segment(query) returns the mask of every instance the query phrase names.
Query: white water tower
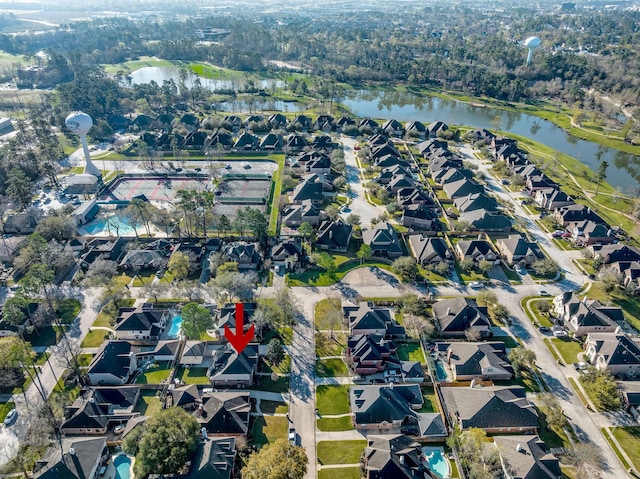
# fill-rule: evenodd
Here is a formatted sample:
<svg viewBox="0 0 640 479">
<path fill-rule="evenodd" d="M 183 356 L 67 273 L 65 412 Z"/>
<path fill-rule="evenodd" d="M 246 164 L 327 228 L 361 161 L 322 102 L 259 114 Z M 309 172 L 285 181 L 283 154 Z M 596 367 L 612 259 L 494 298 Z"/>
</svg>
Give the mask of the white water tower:
<svg viewBox="0 0 640 479">
<path fill-rule="evenodd" d="M 531 63 L 533 52 L 536 49 L 540 47 L 541 43 L 541 39 L 535 36 L 530 36 L 532 37 L 527 38 L 524 43 L 526 47 L 527 47 L 529 51 L 528 53 L 526 65 L 529 66 Z"/>
<path fill-rule="evenodd" d="M 99 178 L 102 176 L 101 170 L 94 165 L 91 159 L 86 139 L 86 135 L 93 125 L 93 121 L 89 115 L 79 110 L 68 115 L 65 121 L 65 123 L 68 129 L 79 136 L 83 147 L 86 163 L 84 171 L 85 174 L 90 174 Z"/>
</svg>

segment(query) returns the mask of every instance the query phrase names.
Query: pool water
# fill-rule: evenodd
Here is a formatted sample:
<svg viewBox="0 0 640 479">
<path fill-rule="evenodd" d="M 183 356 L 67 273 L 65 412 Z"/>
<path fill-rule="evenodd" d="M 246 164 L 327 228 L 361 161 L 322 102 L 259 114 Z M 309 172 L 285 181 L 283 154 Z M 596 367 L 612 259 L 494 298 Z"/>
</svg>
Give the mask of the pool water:
<svg viewBox="0 0 640 479">
<path fill-rule="evenodd" d="M 113 458 L 113 463 L 116 470 L 115 479 L 131 479 L 132 475 L 131 472 L 131 466 L 132 462 L 131 458 L 124 454 L 119 454 Z"/>
<path fill-rule="evenodd" d="M 423 459 L 429 463 L 429 469 L 442 479 L 450 478 L 450 465 L 448 460 L 444 454 L 444 449 L 441 447 L 431 447 L 427 446 L 422 448 L 423 455 Z"/>
<path fill-rule="evenodd" d="M 437 360 L 436 362 L 435 360 L 435 366 L 437 378 L 440 381 L 444 381 L 447 379 L 448 375 L 444 365 L 441 360 Z"/>
<path fill-rule="evenodd" d="M 116 214 L 108 217 L 99 217 L 84 226 L 84 229 L 91 235 L 108 234 L 122 236 L 135 234 L 135 230 L 127 218 L 117 216 Z M 138 231 L 142 225 L 137 225 Z"/>
<path fill-rule="evenodd" d="M 175 315 L 171 320 L 170 327 L 167 331 L 167 337 L 171 339 L 174 339 L 178 337 L 182 323 L 182 316 L 180 315 Z"/>
</svg>

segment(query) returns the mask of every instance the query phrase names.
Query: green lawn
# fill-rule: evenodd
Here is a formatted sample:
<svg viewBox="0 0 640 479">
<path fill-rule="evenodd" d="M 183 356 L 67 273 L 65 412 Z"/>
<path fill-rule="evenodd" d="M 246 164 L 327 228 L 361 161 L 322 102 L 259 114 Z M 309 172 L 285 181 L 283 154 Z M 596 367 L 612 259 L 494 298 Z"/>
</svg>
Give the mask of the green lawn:
<svg viewBox="0 0 640 479">
<path fill-rule="evenodd" d="M 491 338 L 491 340 L 503 342 L 504 343 L 506 348 L 514 348 L 520 345 L 512 336 L 508 335 L 496 335 Z"/>
<path fill-rule="evenodd" d="M 288 377 L 281 377 L 275 382 L 268 376 L 259 376 L 259 381 L 257 385 L 252 387 L 252 389 L 270 392 L 284 393 L 289 390 L 289 381 Z"/>
<path fill-rule="evenodd" d="M 144 416 L 152 416 L 156 413 L 162 409 L 162 405 L 158 397 L 155 390 L 142 390 L 137 403 L 134 410 Z"/>
<path fill-rule="evenodd" d="M 78 362 L 81 367 L 88 367 L 90 364 L 94 356 L 93 354 L 80 354 L 78 357 Z"/>
<path fill-rule="evenodd" d="M 575 379 L 570 377 L 568 379 L 572 386 L 576 394 L 579 398 L 585 407 L 590 408 L 588 400 L 585 395 L 580 388 Z"/>
<path fill-rule="evenodd" d="M 81 304 L 78 300 L 71 298 L 67 298 L 57 303 L 56 312 L 62 324 L 68 324 L 72 323 L 79 313 L 81 308 Z"/>
<path fill-rule="evenodd" d="M 520 284 L 522 282 L 521 278 L 518 273 L 502 264 L 501 263 L 501 267 L 508 279 L 511 283 Z"/>
<path fill-rule="evenodd" d="M 361 479 L 361 474 L 360 467 L 347 467 L 343 468 L 334 468 L 324 469 L 318 470 L 318 479 Z"/>
<path fill-rule="evenodd" d="M 14 407 L 14 403 L 12 402 L 8 402 L 6 403 L 0 403 L 0 422 L 4 421 L 4 420 L 6 416 Z"/>
<path fill-rule="evenodd" d="M 616 427 L 612 429 L 613 435 L 618 441 L 632 462 L 635 469 L 640 470 L 640 426 L 635 426 L 633 427 Z"/>
<path fill-rule="evenodd" d="M 351 416 L 345 416 L 337 418 L 317 418 L 317 428 L 321 431 L 329 432 L 342 431 L 346 431 L 356 429 L 353 425 L 352 418 Z"/>
<path fill-rule="evenodd" d="M 316 349 L 316 354 L 321 357 L 332 356 L 341 356 L 345 347 L 346 349 L 347 341 L 347 336 L 345 332 L 333 332 L 333 338 L 330 337 L 330 333 L 315 333 L 316 341 L 315 345 Z"/>
<path fill-rule="evenodd" d="M 81 390 L 80 385 L 65 385 L 62 379 L 60 379 L 49 396 L 49 402 L 52 406 L 54 413 L 57 418 L 62 418 L 64 414 L 64 408 L 72 404 L 79 395 Z"/>
<path fill-rule="evenodd" d="M 530 303 L 531 307 L 531 311 L 535 320 L 539 326 L 553 327 L 553 323 L 550 318 L 548 313 L 543 313 L 539 311 L 538 306 L 543 303 L 550 304 L 552 303 L 552 300 L 537 300 Z"/>
<path fill-rule="evenodd" d="M 285 403 L 273 401 L 262 399 L 260 402 L 260 410 L 265 414 L 275 414 L 273 413 L 282 414 L 286 414 L 288 411 L 288 407 Z"/>
<path fill-rule="evenodd" d="M 407 361 L 417 361 L 421 363 L 425 363 L 425 358 L 419 343 L 399 343 L 397 353 L 400 360 Z"/>
<path fill-rule="evenodd" d="M 455 269 L 460 279 L 465 283 L 473 282 L 474 281 L 478 281 L 483 282 L 490 278 L 486 275 L 477 271 L 473 270 L 468 273 L 463 272 L 459 265 L 457 261 L 455 264 Z"/>
<path fill-rule="evenodd" d="M 272 186 L 272 194 L 268 204 L 270 213 L 269 224 L 269 234 L 274 236 L 277 232 L 278 218 L 280 209 L 279 206 L 280 197 L 282 189 L 285 161 L 285 154 L 278 154 L 276 155 L 270 155 L 270 158 L 275 159 L 278 166 L 275 176 L 275 180 Z"/>
<path fill-rule="evenodd" d="M 210 384 L 210 382 L 206 375 L 207 368 L 201 367 L 196 367 L 186 368 L 183 366 L 177 371 L 176 377 L 182 381 L 186 384 Z"/>
<path fill-rule="evenodd" d="M 111 328 L 114 326 L 114 322 L 115 322 L 111 317 L 111 316 L 104 312 L 100 312 L 97 316 L 93 324 L 93 326 L 100 327 L 106 327 Z"/>
<path fill-rule="evenodd" d="M 134 278 L 132 286 L 135 287 L 141 287 L 151 282 L 152 282 L 155 277 L 155 274 L 151 274 L 147 275 L 138 275 Z"/>
<path fill-rule="evenodd" d="M 423 399 L 424 403 L 422 407 L 418 412 L 425 413 L 438 412 L 438 409 L 434 391 L 433 388 L 427 387 L 422 387 Z"/>
<path fill-rule="evenodd" d="M 540 388 L 533 375 L 534 374 L 527 370 L 523 370 L 520 377 L 513 379 L 506 384 L 511 385 L 515 385 L 524 387 L 527 392 L 540 392 Z"/>
<path fill-rule="evenodd" d="M 349 397 L 349 386 L 335 386 L 319 385 L 316 390 L 316 406 L 320 415 L 332 415 L 345 414 L 350 412 Z"/>
<path fill-rule="evenodd" d="M 260 447 L 277 439 L 287 437 L 288 427 L 289 423 L 286 417 L 274 416 L 259 416 L 253 418 L 253 421 L 251 431 L 253 438 L 253 444 Z"/>
<path fill-rule="evenodd" d="M 337 271 L 331 275 L 324 270 L 316 269 L 307 271 L 297 274 L 289 274 L 287 277 L 287 284 L 290 286 L 329 286 L 334 284 L 341 280 L 347 273 L 355 269 L 363 267 L 375 267 L 392 272 L 391 265 L 375 260 L 365 260 L 362 264 L 360 260 L 354 259 L 337 267 Z"/>
<path fill-rule="evenodd" d="M 355 464 L 359 463 L 363 452 L 367 444 L 367 440 L 350 440 L 346 441 L 320 441 L 317 445 L 317 456 L 320 464 Z"/>
<path fill-rule="evenodd" d="M 539 430 L 539 436 L 549 448 L 560 447 L 571 447 L 571 443 L 564 432 L 564 431 L 546 427 L 547 425 L 546 416 L 543 408 L 536 408 L 538 412 Z"/>
<path fill-rule="evenodd" d="M 168 362 L 161 362 L 161 363 L 152 365 L 149 369 L 139 374 L 136 379 L 136 384 L 161 384 L 163 380 L 167 379 L 169 375 L 170 371 Z"/>
<path fill-rule="evenodd" d="M 576 341 L 569 339 L 555 338 L 551 338 L 551 342 L 555 345 L 561 355 L 563 360 L 566 364 L 570 364 L 574 363 L 578 361 L 577 357 L 578 353 L 584 352 L 583 351 L 582 345 Z"/>
<path fill-rule="evenodd" d="M 337 377 L 348 376 L 349 374 L 347 367 L 342 359 L 338 358 L 331 358 L 329 359 L 323 359 L 316 362 L 316 375 L 320 377 Z"/>
<path fill-rule="evenodd" d="M 315 307 L 315 327 L 320 330 L 328 330 L 332 328 L 340 328 L 344 326 L 341 324 L 332 324 L 330 320 L 332 315 L 342 317 L 342 307 L 340 298 L 327 298 L 318 302 Z"/>
<path fill-rule="evenodd" d="M 108 331 L 100 329 L 90 330 L 86 336 L 81 344 L 81 348 L 95 348 L 100 346 L 105 340 L 109 338 L 110 333 Z"/>
</svg>

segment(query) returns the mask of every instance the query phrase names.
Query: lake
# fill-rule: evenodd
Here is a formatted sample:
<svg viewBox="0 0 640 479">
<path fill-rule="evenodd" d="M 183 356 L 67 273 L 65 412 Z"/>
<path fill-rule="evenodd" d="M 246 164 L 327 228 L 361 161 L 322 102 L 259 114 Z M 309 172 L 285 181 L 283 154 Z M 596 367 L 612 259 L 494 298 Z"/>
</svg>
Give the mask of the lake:
<svg viewBox="0 0 640 479">
<path fill-rule="evenodd" d="M 361 117 L 392 119 L 403 121 L 418 120 L 426 124 L 439 120 L 451 125 L 465 125 L 477 128 L 495 129 L 492 123 L 495 117 L 500 115 L 502 119 L 501 130 L 530 138 L 577 159 L 595 171 L 597 164 L 596 156 L 598 145 L 572 136 L 551 122 L 523 113 L 506 111 L 488 107 L 475 107 L 466 103 L 436 97 L 422 96 L 411 93 L 364 90 L 353 93 L 342 102 L 355 114 Z M 614 187 L 619 187 L 624 193 L 632 193 L 640 184 L 640 157 L 611 148 L 605 148 L 603 157 L 609 164 L 606 181 Z"/>
</svg>

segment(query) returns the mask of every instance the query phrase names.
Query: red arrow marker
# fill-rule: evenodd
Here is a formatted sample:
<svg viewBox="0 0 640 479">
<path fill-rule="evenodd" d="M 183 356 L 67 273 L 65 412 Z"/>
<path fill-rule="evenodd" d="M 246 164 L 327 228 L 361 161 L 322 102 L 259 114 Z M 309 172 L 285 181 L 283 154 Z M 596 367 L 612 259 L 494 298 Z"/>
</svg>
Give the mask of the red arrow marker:
<svg viewBox="0 0 640 479">
<path fill-rule="evenodd" d="M 235 313 L 236 317 L 236 333 L 234 334 L 229 327 L 225 324 L 225 337 L 236 351 L 239 355 L 243 351 L 254 336 L 255 328 L 252 324 L 246 334 L 244 332 L 244 307 L 243 303 L 236 303 Z"/>
</svg>

